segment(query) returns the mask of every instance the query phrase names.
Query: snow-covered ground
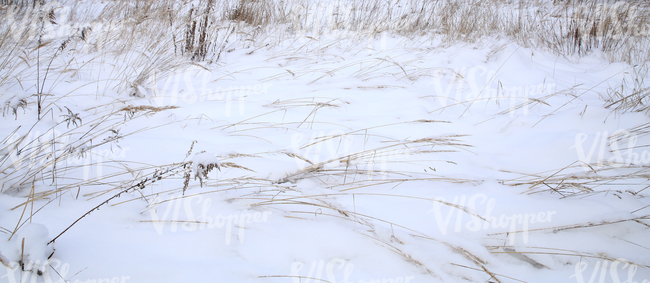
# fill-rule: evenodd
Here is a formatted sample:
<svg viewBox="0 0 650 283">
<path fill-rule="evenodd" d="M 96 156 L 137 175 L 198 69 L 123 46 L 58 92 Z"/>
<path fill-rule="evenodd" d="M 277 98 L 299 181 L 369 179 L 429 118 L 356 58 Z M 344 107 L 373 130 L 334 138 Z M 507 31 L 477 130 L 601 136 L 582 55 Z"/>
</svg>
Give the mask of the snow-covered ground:
<svg viewBox="0 0 650 283">
<path fill-rule="evenodd" d="M 44 115 L 38 123 L 34 91 L 37 66 L 32 66 L 18 76 L 20 83 L 7 83 L 0 94 L 7 103 L 0 127 L 4 159 L 0 167 L 3 186 L 0 196 L 0 282 L 382 282 L 650 282 L 648 172 L 650 139 L 631 130 L 649 119 L 645 113 L 606 110 L 607 94 L 636 78 L 631 64 L 606 62 L 599 53 L 563 57 L 494 37 L 475 43 L 451 43 L 427 37 L 414 38 L 386 35 L 361 42 L 324 34 L 318 40 L 303 35 L 285 39 L 269 47 L 262 44 L 243 45 L 223 53 L 217 63 L 200 62 L 168 72 L 159 69 L 134 85 L 126 81 L 150 66 L 137 61 L 157 56 L 140 50 L 81 55 L 63 52 L 55 57 L 51 79 L 45 80 Z M 31 175 L 29 165 L 45 164 L 47 169 Z M 92 209 L 127 188 L 132 188 L 96 210 Z M 22 98 L 29 103 L 17 108 Z"/>
</svg>

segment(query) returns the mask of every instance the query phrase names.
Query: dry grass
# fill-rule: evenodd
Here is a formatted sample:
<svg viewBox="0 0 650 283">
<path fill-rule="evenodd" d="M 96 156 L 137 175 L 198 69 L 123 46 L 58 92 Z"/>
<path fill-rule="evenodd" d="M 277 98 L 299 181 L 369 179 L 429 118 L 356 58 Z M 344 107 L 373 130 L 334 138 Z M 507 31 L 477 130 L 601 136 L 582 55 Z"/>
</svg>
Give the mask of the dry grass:
<svg viewBox="0 0 650 283">
<path fill-rule="evenodd" d="M 125 118 L 133 119 L 137 113 L 141 113 L 145 115 L 152 115 L 159 112 L 172 109 L 176 109 L 180 107 L 176 106 L 170 106 L 158 107 L 146 105 L 141 105 L 139 106 L 126 106 L 119 110 L 120 112 L 124 112 Z"/>
<path fill-rule="evenodd" d="M 635 112 L 645 112 L 646 114 L 650 114 L 650 87 L 648 87 L 645 81 L 649 74 L 650 66 L 646 61 L 645 63 L 632 67 L 631 76 L 626 76 L 618 87 L 610 87 L 608 90 L 605 108 L 612 108 L 614 112 L 622 113 L 630 111 Z"/>
<path fill-rule="evenodd" d="M 586 164 L 592 170 L 588 171 L 583 171 L 583 165 L 578 162 L 574 163 L 558 170 L 527 175 L 521 177 L 508 180 L 503 180 L 502 183 L 513 186 L 525 186 L 529 188 L 524 192 L 529 194 L 546 193 L 557 194 L 563 198 L 574 197 L 583 197 L 592 196 L 598 194 L 611 194 L 619 198 L 624 194 L 636 196 L 648 188 L 648 179 L 650 179 L 650 167 L 643 165 L 631 165 L 623 167 L 619 167 L 603 164 Z M 611 189 L 618 187 L 620 189 Z M 518 174 L 515 172 L 507 172 L 512 173 Z"/>
<path fill-rule="evenodd" d="M 194 1 L 195 7 L 185 1 L 157 1 L 119 0 L 87 8 L 96 1 L 60 1 L 73 10 L 66 18 L 44 1 L 3 0 L 0 14 L 0 87 L 20 89 L 28 95 L 6 104 L 12 97 L 2 96 L 3 115 L 17 115 L 32 105 L 43 106 L 42 114 L 17 128 L 0 142 L 0 165 L 1 191 L 26 196 L 26 201 L 13 209 L 25 208 L 39 200 L 53 201 L 66 192 L 91 198 L 110 196 L 105 203 L 124 192 L 138 188 L 144 200 L 165 193 L 183 194 L 198 187 L 191 183 L 187 163 L 162 166 L 132 162 L 108 161 L 103 164 L 112 168 L 111 174 L 88 180 L 70 177 L 95 164 L 68 164 L 66 160 L 92 153 L 93 149 L 117 146 L 118 141 L 145 130 L 121 133 L 115 127 L 177 106 L 121 106 L 102 115 L 92 115 L 87 112 L 64 111 L 63 98 L 73 94 L 58 92 L 57 86 L 64 74 L 81 74 L 107 62 L 116 62 L 111 69 L 99 71 L 109 79 L 97 85 L 97 98 L 114 92 L 146 96 L 143 92 L 152 77 L 163 77 L 198 62 L 217 68 L 223 54 L 242 48 L 251 53 L 261 49 L 272 49 L 290 41 L 294 46 L 277 52 L 277 56 L 304 59 L 312 52 L 323 55 L 330 48 L 341 48 L 346 52 L 387 35 L 412 39 L 413 48 L 426 49 L 423 39 L 442 39 L 443 45 L 460 42 L 477 43 L 503 37 L 526 47 L 543 49 L 568 58 L 576 58 L 597 52 L 610 62 L 622 61 L 636 66 L 619 87 L 611 88 L 606 98 L 606 106 L 618 112 L 635 111 L 649 112 L 648 90 L 644 78 L 648 76 L 650 12 L 647 2 L 629 1 L 624 5 L 602 4 L 586 1 L 507 1 L 456 0 L 438 1 L 337 1 L 330 4 L 304 0 L 277 1 L 257 0 Z M 449 135 L 403 140 L 384 139 L 382 144 L 319 162 L 289 151 L 252 154 L 234 153 L 222 159 L 264 158 L 275 154 L 306 162 L 306 167 L 276 179 L 248 176 L 255 168 L 222 161 L 221 168 L 243 173 L 234 177 L 208 181 L 207 174 L 214 166 L 198 176 L 201 186 L 221 188 L 183 196 L 237 191 L 241 196 L 235 199 L 253 201 L 252 206 L 293 207 L 285 216 L 311 220 L 315 209 L 322 215 L 353 222 L 363 228 L 358 232 L 435 277 L 425 261 L 404 251 L 402 240 L 395 236 L 388 240 L 376 237 L 376 225 L 394 226 L 414 237 L 424 239 L 463 256 L 468 261 L 451 265 L 478 270 L 491 280 L 499 282 L 507 276 L 490 271 L 485 260 L 460 247 L 445 243 L 402 225 L 338 206 L 329 197 L 346 194 L 367 194 L 396 199 L 404 196 L 385 194 L 384 189 L 411 182 L 481 183 L 481 180 L 454 178 L 436 174 L 434 167 L 424 173 L 394 169 L 407 162 L 397 159 L 387 159 L 395 149 L 409 148 L 409 155 L 422 157 L 423 161 L 409 161 L 422 169 L 432 162 L 455 164 L 453 160 L 438 158 L 438 154 L 469 150 L 472 146 L 462 141 L 463 136 Z M 507 185 L 525 187 L 528 194 L 551 193 L 563 198 L 611 194 L 620 198 L 624 194 L 636 196 L 645 191 L 650 174 L 646 165 L 626 168 L 599 168 L 592 164 L 592 171 L 581 173 L 579 163 L 554 171 L 528 175 L 502 182 Z M 232 134 L 259 129 L 296 129 L 321 123 L 316 118 L 320 110 L 340 108 L 349 102 L 339 99 L 311 97 L 276 101 L 265 106 L 274 109 L 267 113 L 215 128 Z M 412 83 L 429 74 L 415 66 L 415 60 L 405 62 L 385 57 L 354 61 L 338 67 L 290 70 L 260 80 L 265 81 L 312 76 L 311 85 L 339 72 L 354 70 L 350 75 L 363 81 L 386 77 Z M 315 141 L 300 145 L 300 149 L 306 149 L 348 136 L 382 138 L 371 130 L 401 125 L 397 123 L 361 129 L 348 129 L 345 133 L 321 137 Z M 267 115 L 298 108 L 312 109 L 302 120 L 278 124 L 252 121 Z M 316 180 L 334 192 L 328 195 L 305 195 L 292 184 L 304 179 Z M 173 179 L 178 186 L 150 194 L 142 193 L 142 187 L 164 178 Z M 573 88 L 515 105 L 514 110 L 533 104 L 549 105 L 544 101 L 558 94 L 574 95 Z M 79 23 L 80 29 L 48 38 L 47 27 L 59 28 Z M 616 223 L 580 223 L 575 225 L 547 228 L 556 230 L 579 229 Z M 301 40 L 327 42 L 315 50 L 307 51 Z M 646 122 L 629 131 L 644 136 L 650 127 Z M 319 62 L 341 62 L 341 57 L 322 55 Z M 648 215 L 626 220 L 645 225 Z M 566 252 L 575 256 L 609 259 L 603 256 Z M 107 189 L 80 193 L 82 186 Z M 538 253 L 552 255 L 551 251 L 519 251 L 523 254 Z M 444 121 L 418 120 L 407 123 L 439 123 Z M 279 194 L 289 190 L 299 195 L 288 197 Z M 39 183 L 44 185 L 26 195 L 28 189 Z M 54 119 L 59 113 L 67 117 L 67 122 Z M 355 42 L 348 47 L 341 47 L 340 41 Z M 62 148 L 60 140 L 75 140 Z M 372 85 L 365 88 L 401 87 Z M 84 58 L 84 63 L 75 62 L 75 57 Z M 56 122 L 55 126 L 44 126 L 45 122 Z M 380 160 L 385 168 L 375 168 Z M 471 214 L 465 207 L 456 208 Z"/>
</svg>

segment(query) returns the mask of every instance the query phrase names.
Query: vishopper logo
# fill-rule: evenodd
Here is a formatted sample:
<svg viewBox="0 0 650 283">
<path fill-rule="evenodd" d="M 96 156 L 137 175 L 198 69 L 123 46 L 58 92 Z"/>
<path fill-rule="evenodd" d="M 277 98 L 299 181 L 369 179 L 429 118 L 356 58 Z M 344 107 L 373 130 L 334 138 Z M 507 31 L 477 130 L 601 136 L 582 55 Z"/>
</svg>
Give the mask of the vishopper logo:
<svg viewBox="0 0 650 283">
<path fill-rule="evenodd" d="M 18 143 L 7 152 L 11 161 L 11 166 L 18 171 L 24 169 L 29 170 L 39 167 L 44 167 L 47 169 L 54 169 L 58 162 L 64 162 L 66 166 L 70 166 L 83 165 L 83 179 L 88 181 L 92 177 L 102 178 L 103 174 L 104 160 L 116 160 L 124 159 L 130 148 L 119 146 L 101 149 L 97 147 L 84 145 L 74 146 L 69 136 L 56 129 L 51 129 L 43 133 L 37 130 L 31 131 L 26 135 L 24 139 L 15 133 L 8 137 L 6 144 L 13 144 Z M 117 142 L 120 138 L 118 129 L 112 132 L 102 141 L 107 142 Z M 59 158 L 65 154 L 65 159 Z"/>
<path fill-rule="evenodd" d="M 387 163 L 392 160 L 410 157 L 410 149 L 406 147 L 395 149 L 377 151 L 373 151 L 372 154 L 355 155 L 350 149 L 355 140 L 353 135 L 347 135 L 342 131 L 338 130 L 334 130 L 326 133 L 325 131 L 313 132 L 310 138 L 306 139 L 305 135 L 300 133 L 292 135 L 291 140 L 291 148 L 294 159 L 301 171 L 309 166 L 323 162 L 332 161 L 323 165 L 332 168 L 339 166 L 341 162 L 347 162 L 347 166 L 363 166 L 367 172 L 370 179 L 376 171 L 382 173 L 387 172 Z M 386 174 L 381 174 L 382 178 L 386 178 Z M 378 164 L 379 168 L 376 168 Z"/>
<path fill-rule="evenodd" d="M 511 215 L 502 214 L 497 217 L 492 215 L 492 211 L 496 205 L 496 199 L 490 198 L 484 194 L 475 194 L 469 197 L 465 195 L 454 197 L 453 202 L 449 202 L 443 197 L 436 197 L 433 202 L 433 208 L 428 213 L 434 212 L 435 222 L 443 235 L 447 235 L 449 226 L 455 212 L 456 214 L 454 232 L 461 233 L 463 228 L 469 231 L 476 232 L 481 230 L 510 228 L 509 233 L 509 238 L 510 245 L 514 245 L 516 233 L 521 230 L 524 244 L 528 242 L 528 234 L 529 224 L 552 222 L 552 215 L 556 214 L 556 211 L 552 211 L 533 213 L 515 213 Z M 443 206 L 450 209 L 445 215 L 442 208 Z M 470 215 L 469 221 L 464 220 L 465 213 Z M 479 211 L 485 211 L 482 215 L 478 214 Z"/>
<path fill-rule="evenodd" d="M 216 228 L 225 228 L 225 244 L 230 246 L 233 226 L 238 227 L 238 239 L 241 245 L 244 243 L 246 225 L 251 223 L 268 222 L 268 217 L 273 211 L 253 212 L 255 213 L 245 212 L 235 214 L 223 215 L 219 214 L 214 217 L 210 216 L 211 199 L 199 195 L 190 197 L 178 197 L 163 201 L 156 197 L 153 201 L 149 210 L 152 221 L 143 221 L 146 222 L 152 222 L 156 231 L 161 236 L 165 230 L 165 225 L 171 221 L 169 231 L 173 233 L 179 229 L 179 222 L 182 230 L 190 232 Z M 169 202 L 161 216 L 156 209 L 164 202 Z M 194 213 L 196 207 L 200 207 L 201 211 L 197 218 Z M 181 211 L 184 211 L 184 217 L 181 217 Z M 173 215 L 170 214 L 173 208 Z"/>
<path fill-rule="evenodd" d="M 294 262 L 291 267 L 291 273 L 292 281 L 295 283 L 308 283 L 313 281 L 314 283 L 321 282 L 330 282 L 334 283 L 338 282 L 343 283 L 354 283 L 354 281 L 350 281 L 350 277 L 354 268 L 354 264 L 344 259 L 337 258 L 330 260 L 326 263 L 322 260 L 312 262 L 309 271 L 302 271 L 305 266 L 305 264 L 301 262 Z M 362 279 L 357 282 L 359 283 L 408 283 L 416 277 L 412 276 L 403 276 L 405 277 L 389 278 L 364 280 Z M 323 270 L 325 273 L 327 280 L 323 280 Z M 343 281 L 337 281 L 337 278 L 341 278 Z"/>
<path fill-rule="evenodd" d="M 575 147 L 581 165 L 585 171 L 589 171 L 594 167 L 590 167 L 595 158 L 596 149 L 598 153 L 595 166 L 601 168 L 606 166 L 617 167 L 646 164 L 650 164 L 650 152 L 647 150 L 640 151 L 636 145 L 638 137 L 634 134 L 632 134 L 626 130 L 618 130 L 609 135 L 607 131 L 601 132 L 597 132 L 591 143 L 588 151 L 586 151 L 585 143 L 590 139 L 588 134 L 582 133 L 575 136 L 575 145 L 571 148 Z M 627 148 L 622 148 L 619 142 L 627 140 Z M 606 150 L 607 146 L 611 149 L 607 151 L 608 159 L 606 156 Z"/>
<path fill-rule="evenodd" d="M 569 277 L 571 278 L 575 277 L 577 283 L 590 283 L 597 282 L 602 283 L 610 277 L 612 281 L 608 281 L 606 282 L 621 283 L 650 283 L 649 279 L 643 279 L 643 281 L 633 281 L 638 267 L 636 264 L 631 263 L 625 259 L 620 258 L 610 263 L 609 270 L 607 267 L 610 261 L 605 260 L 597 261 L 589 277 L 589 281 L 585 281 L 585 275 L 589 274 L 584 272 L 589 268 L 589 263 L 582 261 L 575 265 L 575 274 Z M 621 277 L 619 277 L 619 271 L 624 272 L 627 268 L 627 278 L 625 281 L 621 281 Z M 594 280 L 598 279 L 598 281 Z"/>
<path fill-rule="evenodd" d="M 58 283 L 114 283 L 127 283 L 131 276 L 117 276 L 109 278 L 101 278 L 81 280 L 77 279 L 73 281 L 64 279 L 67 278 L 70 271 L 70 264 L 64 263 L 60 260 L 55 258 L 51 258 L 42 264 L 39 262 L 32 262 L 22 265 L 18 262 L 10 262 L 6 268 L 6 274 L 0 278 L 0 282 L 14 283 L 35 282 Z M 37 272 L 33 271 L 35 270 L 40 270 Z"/>
<path fill-rule="evenodd" d="M 535 96 L 551 94 L 555 87 L 555 83 L 545 83 L 529 85 L 520 85 L 510 86 L 504 85 L 499 81 L 495 82 L 497 70 L 489 70 L 484 66 L 475 66 L 469 68 L 465 67 L 452 69 L 438 69 L 434 71 L 432 83 L 435 96 L 443 107 L 450 105 L 471 103 L 484 101 L 509 102 L 509 112 L 512 117 L 517 109 L 517 105 L 520 104 L 524 115 L 528 115 L 528 105 L 533 102 Z M 452 78 L 447 82 L 442 80 L 448 77 Z"/>
<path fill-rule="evenodd" d="M 269 88 L 273 84 L 268 83 L 248 85 L 226 86 L 218 85 L 215 89 L 212 83 L 217 80 L 213 78 L 212 72 L 194 66 L 182 71 L 175 71 L 170 74 L 165 73 L 158 70 L 151 71 L 148 77 L 141 84 L 135 83 L 132 89 L 132 95 L 142 97 L 152 95 L 157 105 L 160 106 L 175 105 L 180 102 L 189 104 L 206 102 L 207 101 L 226 101 L 225 116 L 230 117 L 233 108 L 233 104 L 237 104 L 238 111 L 239 115 L 243 115 L 245 108 L 245 98 L 252 94 L 266 94 Z M 163 75 L 166 77 L 162 80 Z"/>
</svg>

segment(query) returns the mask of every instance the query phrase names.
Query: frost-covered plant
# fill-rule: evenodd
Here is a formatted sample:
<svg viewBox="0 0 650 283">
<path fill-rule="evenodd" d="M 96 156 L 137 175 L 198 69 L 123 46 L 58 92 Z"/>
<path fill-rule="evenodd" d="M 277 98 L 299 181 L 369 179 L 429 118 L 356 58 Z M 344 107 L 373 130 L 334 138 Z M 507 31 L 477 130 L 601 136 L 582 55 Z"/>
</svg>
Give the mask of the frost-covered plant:
<svg viewBox="0 0 650 283">
<path fill-rule="evenodd" d="M 11 112 L 15 117 L 16 120 L 17 118 L 17 113 L 19 108 L 22 108 L 24 113 L 27 103 L 26 98 L 22 98 L 18 96 L 15 96 L 5 102 L 5 105 L 3 111 L 3 116 L 4 118 L 6 112 Z"/>
<path fill-rule="evenodd" d="M 208 173 L 212 171 L 215 167 L 220 171 L 221 166 L 219 160 L 213 154 L 203 151 L 196 154 L 192 160 L 192 171 L 195 181 L 198 177 L 201 187 L 203 186 L 204 177 L 207 181 L 208 177 Z"/>
<path fill-rule="evenodd" d="M 69 129 L 70 124 L 72 124 L 78 127 L 79 126 L 77 123 L 81 124 L 82 123 L 82 119 L 79 117 L 79 113 L 75 113 L 70 110 L 66 105 L 65 107 L 69 114 L 59 115 L 65 117 L 64 122 L 67 122 L 67 126 Z"/>
</svg>

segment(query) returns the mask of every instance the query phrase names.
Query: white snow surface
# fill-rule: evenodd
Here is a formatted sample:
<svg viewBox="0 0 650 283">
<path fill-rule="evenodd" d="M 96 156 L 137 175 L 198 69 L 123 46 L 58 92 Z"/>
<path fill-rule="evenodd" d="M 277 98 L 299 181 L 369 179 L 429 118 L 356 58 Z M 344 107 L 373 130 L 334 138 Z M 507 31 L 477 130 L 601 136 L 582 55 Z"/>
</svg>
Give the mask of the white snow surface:
<svg viewBox="0 0 650 283">
<path fill-rule="evenodd" d="M 44 261 L 53 246 L 56 250 L 47 273 L 33 280 L 44 282 L 126 282 L 498 282 L 589 282 L 647 282 L 650 278 L 650 221 L 641 218 L 650 214 L 647 178 L 587 182 L 579 176 L 618 176 L 640 170 L 650 162 L 647 148 L 619 144 L 624 159 L 632 155 L 631 163 L 595 174 L 578 162 L 582 155 L 593 168 L 599 159 L 617 158 L 609 145 L 601 151 L 601 138 L 648 121 L 646 113 L 612 113 L 601 96 L 629 76 L 630 65 L 606 62 L 595 54 L 579 58 L 564 58 L 497 39 L 475 44 L 445 44 L 434 40 L 391 38 L 384 45 L 378 40 L 372 49 L 336 41 L 288 40 L 275 47 L 240 49 L 225 53 L 221 62 L 180 71 L 138 90 L 141 97 L 129 97 L 129 89 L 103 87 L 102 77 L 111 75 L 112 58 L 83 65 L 80 57 L 76 77 L 60 78 L 55 93 L 75 92 L 56 101 L 81 114 L 83 124 L 66 143 L 73 145 L 94 120 L 127 106 L 179 107 L 131 119 L 121 111 L 114 120 L 116 130 L 97 137 L 93 142 L 110 141 L 94 149 L 89 142 L 86 154 L 66 161 L 74 170 L 60 173 L 57 183 L 50 180 L 35 183 L 34 224 L 25 224 L 10 242 L 6 242 L 21 217 L 31 187 L 5 188 L 0 195 L 0 253 L 9 261 L 17 261 L 17 240 L 24 236 L 30 259 Z M 147 185 L 144 189 L 127 192 L 82 219 L 50 245 L 44 245 L 86 212 L 146 175 L 125 170 L 151 166 L 145 173 L 183 160 L 193 140 L 197 140 L 193 164 L 220 163 L 222 171 L 214 170 L 202 188 L 193 180 L 184 194 L 182 173 Z M 35 114 L 35 104 L 29 104 L 25 114 L 5 117 L 0 127 L 2 139 Z M 0 268 L 0 282 L 17 282 L 30 276 L 16 269 Z M 105 175 L 101 182 L 66 188 L 67 184 Z M 579 181 L 566 185 L 552 178 L 569 174 Z M 584 189 L 576 183 L 583 183 L 592 193 L 563 197 Z M 634 138 L 637 145 L 649 144 L 648 135 Z M 82 165 L 92 156 L 94 165 Z M 54 194 L 52 189 L 67 188 Z"/>
<path fill-rule="evenodd" d="M 49 240 L 49 232 L 46 226 L 42 224 L 32 223 L 25 223 L 17 232 L 11 240 L 0 242 L 0 250 L 3 254 L 3 259 L 7 264 L 8 271 L 12 269 L 22 269 L 17 263 L 22 262 L 25 271 L 35 274 L 46 271 L 48 262 L 48 257 L 52 254 L 53 250 L 52 246 L 47 244 Z"/>
</svg>

